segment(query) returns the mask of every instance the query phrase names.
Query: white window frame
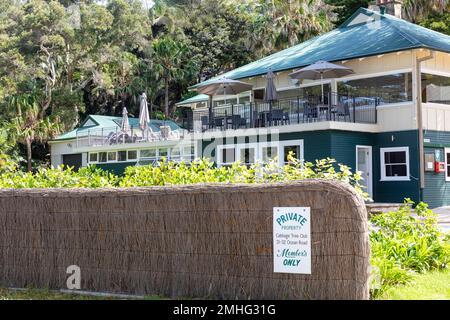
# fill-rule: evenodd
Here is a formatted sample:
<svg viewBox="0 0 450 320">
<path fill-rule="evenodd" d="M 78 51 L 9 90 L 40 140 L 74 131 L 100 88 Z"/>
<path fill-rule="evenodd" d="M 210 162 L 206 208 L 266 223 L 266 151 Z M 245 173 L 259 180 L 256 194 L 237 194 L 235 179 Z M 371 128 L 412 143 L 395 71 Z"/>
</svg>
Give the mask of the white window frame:
<svg viewBox="0 0 450 320">
<path fill-rule="evenodd" d="M 304 140 L 302 139 L 298 139 L 296 140 L 285 140 L 279 141 L 279 165 L 281 166 L 286 164 L 284 161 L 284 147 L 289 146 L 299 146 L 300 148 L 300 158 L 299 160 L 303 162 L 304 160 Z"/>
<path fill-rule="evenodd" d="M 277 156 L 279 160 L 280 158 L 280 146 L 279 141 L 274 141 L 276 142 L 262 142 L 258 144 L 258 159 L 261 163 L 266 164 L 264 163 L 263 154 L 263 148 L 272 147 L 276 147 L 277 149 Z"/>
<path fill-rule="evenodd" d="M 248 165 L 256 164 L 258 161 L 260 157 L 259 154 L 259 150 L 258 143 L 241 143 L 243 144 L 238 144 L 236 145 L 235 154 L 235 161 L 240 161 L 242 165 L 243 164 Z M 249 149 L 252 148 L 254 149 L 254 162 L 252 163 L 248 163 L 248 164 L 241 161 L 240 157 L 241 153 L 241 150 L 245 149 Z"/>
<path fill-rule="evenodd" d="M 448 182 L 450 182 L 450 176 L 448 174 L 448 168 L 450 167 L 450 163 L 448 163 L 447 158 L 447 154 L 450 154 L 450 146 L 449 148 L 445 148 L 444 150 L 445 164 L 445 180 Z"/>
<path fill-rule="evenodd" d="M 380 181 L 410 181 L 410 166 L 409 147 L 389 147 L 385 148 L 380 148 L 380 177 L 381 177 Z M 407 169 L 406 176 L 388 177 L 386 175 L 385 152 L 386 153 L 388 152 L 406 152 L 405 158 L 406 162 Z"/>
<path fill-rule="evenodd" d="M 234 162 L 225 162 L 227 163 L 222 162 L 223 154 L 223 150 L 226 149 L 234 149 L 234 157 L 235 163 L 237 160 L 237 145 L 233 144 L 230 144 L 226 145 L 218 145 L 216 148 L 216 163 L 218 167 L 225 165 L 230 165 Z"/>
<path fill-rule="evenodd" d="M 98 163 L 99 156 L 98 152 L 89 152 L 88 157 L 88 163 Z M 90 161 L 90 155 L 93 154 L 97 154 L 97 161 Z"/>
</svg>

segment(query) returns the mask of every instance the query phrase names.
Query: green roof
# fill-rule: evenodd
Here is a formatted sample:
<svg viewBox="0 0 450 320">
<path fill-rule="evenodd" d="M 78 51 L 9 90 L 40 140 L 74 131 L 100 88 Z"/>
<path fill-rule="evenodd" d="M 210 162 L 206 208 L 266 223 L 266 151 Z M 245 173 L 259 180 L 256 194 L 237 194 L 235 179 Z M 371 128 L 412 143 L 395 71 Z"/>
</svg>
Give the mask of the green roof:
<svg viewBox="0 0 450 320">
<path fill-rule="evenodd" d="M 93 115 L 89 115 L 86 119 L 80 126 L 80 127 L 73 130 L 65 133 L 52 140 L 54 141 L 75 139 L 78 135 L 79 136 L 87 135 L 89 130 L 106 129 L 104 134 L 107 135 L 111 132 L 116 130 L 116 128 L 120 128 L 122 117 L 109 116 Z M 150 119 L 149 124 L 150 128 L 155 132 L 160 132 L 160 126 L 169 126 L 171 130 L 175 130 L 182 129 L 174 121 L 170 120 L 162 120 Z M 139 118 L 131 118 L 130 116 L 129 121 L 130 126 L 134 128 L 139 128 Z"/>
<path fill-rule="evenodd" d="M 339 27 L 327 33 L 243 66 L 220 75 L 208 80 L 203 83 L 222 77 L 233 79 L 241 79 L 266 74 L 269 70 L 280 71 L 307 66 L 320 60 L 332 62 L 407 50 L 417 48 L 426 48 L 450 53 L 450 36 L 445 35 L 425 28 L 387 14 L 383 14 L 364 8 L 360 8 L 345 22 Z"/>
<path fill-rule="evenodd" d="M 207 101 L 209 100 L 209 96 L 204 94 L 199 94 L 197 95 L 192 97 L 184 100 L 177 103 L 175 104 L 178 105 L 185 105 L 194 103 Z"/>
</svg>

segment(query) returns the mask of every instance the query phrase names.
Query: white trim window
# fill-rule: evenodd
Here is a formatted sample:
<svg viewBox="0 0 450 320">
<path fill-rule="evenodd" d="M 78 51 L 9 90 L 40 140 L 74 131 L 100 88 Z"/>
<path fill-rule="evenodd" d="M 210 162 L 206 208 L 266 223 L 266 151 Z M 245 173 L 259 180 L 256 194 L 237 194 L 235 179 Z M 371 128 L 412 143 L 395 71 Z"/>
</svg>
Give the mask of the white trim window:
<svg viewBox="0 0 450 320">
<path fill-rule="evenodd" d="M 238 160 L 243 164 L 248 165 L 255 164 L 258 158 L 258 151 L 257 144 L 238 144 L 237 147 L 237 160 Z"/>
<path fill-rule="evenodd" d="M 263 164 L 267 164 L 268 163 L 272 160 L 279 157 L 279 143 L 277 142 L 269 142 L 265 143 L 260 143 L 259 146 L 259 151 L 260 159 Z"/>
<path fill-rule="evenodd" d="M 90 152 L 89 155 L 89 163 L 97 163 L 98 161 L 98 153 L 96 152 Z"/>
<path fill-rule="evenodd" d="M 279 142 L 280 148 L 279 158 L 280 164 L 281 165 L 289 164 L 287 157 L 290 151 L 294 152 L 294 157 L 298 159 L 303 161 L 304 157 L 304 143 L 303 139 L 299 139 L 301 140 L 291 140 L 281 141 Z"/>
<path fill-rule="evenodd" d="M 217 159 L 216 161 L 218 166 L 226 165 L 230 165 L 236 161 L 236 145 L 220 145 L 218 146 L 217 147 Z"/>
<path fill-rule="evenodd" d="M 390 148 L 380 148 L 381 175 L 381 181 L 410 181 L 410 170 L 409 151 L 409 147 L 392 147 Z"/>
<path fill-rule="evenodd" d="M 445 156 L 445 168 L 446 170 L 445 175 L 446 181 L 450 181 L 450 148 L 445 148 L 445 152 L 444 150 Z"/>
</svg>

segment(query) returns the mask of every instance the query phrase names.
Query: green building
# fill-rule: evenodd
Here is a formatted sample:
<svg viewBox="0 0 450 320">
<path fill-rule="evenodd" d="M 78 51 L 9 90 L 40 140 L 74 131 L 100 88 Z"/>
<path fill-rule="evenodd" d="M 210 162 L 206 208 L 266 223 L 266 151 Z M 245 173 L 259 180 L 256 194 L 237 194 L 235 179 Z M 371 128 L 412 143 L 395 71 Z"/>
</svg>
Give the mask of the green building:
<svg viewBox="0 0 450 320">
<path fill-rule="evenodd" d="M 52 141 L 52 164 L 68 163 L 75 153 L 82 158 L 81 166 L 92 162 L 120 172 L 125 166 L 151 162 L 163 155 L 170 158 L 188 160 L 197 157 L 210 157 L 218 166 L 227 165 L 237 160 L 245 163 L 264 162 L 276 156 L 282 165 L 291 150 L 300 158 L 309 161 L 329 157 L 362 172 L 367 191 L 376 202 L 402 202 L 405 197 L 428 202 L 431 207 L 450 205 L 450 37 L 424 28 L 387 14 L 360 8 L 340 27 L 325 34 L 218 76 L 242 81 L 252 85 L 252 90 L 235 95 L 213 96 L 212 113 L 208 108 L 208 96 L 200 95 L 178 103 L 178 108 L 185 108 L 186 117 L 180 129 L 173 122 L 169 131 L 178 133 L 169 137 L 158 137 L 160 124 L 155 124 L 155 139 L 151 141 L 112 143 L 91 143 L 96 140 L 92 129 L 112 132 L 104 129 L 112 123 L 104 123 L 93 116 L 78 129 Z M 289 77 L 289 73 L 321 60 L 351 68 L 355 73 L 345 77 L 319 80 L 296 80 Z M 278 100 L 270 104 L 263 100 L 268 70 L 274 71 Z M 124 156 L 124 151 L 132 151 L 131 158 Z M 104 141 L 105 133 L 101 133 L 100 141 Z"/>
</svg>

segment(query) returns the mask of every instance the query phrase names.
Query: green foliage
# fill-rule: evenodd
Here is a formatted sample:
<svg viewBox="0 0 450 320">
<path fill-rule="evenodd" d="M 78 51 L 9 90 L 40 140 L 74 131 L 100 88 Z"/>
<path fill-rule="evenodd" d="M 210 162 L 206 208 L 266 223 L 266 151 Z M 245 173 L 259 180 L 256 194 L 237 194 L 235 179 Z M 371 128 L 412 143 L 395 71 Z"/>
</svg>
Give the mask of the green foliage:
<svg viewBox="0 0 450 320">
<path fill-rule="evenodd" d="M 411 207 L 414 203 L 406 198 L 404 205 L 397 211 L 372 216 L 370 220 L 373 226 L 370 236 L 372 254 L 371 265 L 379 269 L 380 287 L 372 291 L 374 296 L 381 294 L 387 287 L 408 283 L 415 273 L 424 273 L 431 270 L 448 268 L 450 261 L 450 238 L 438 229 L 436 215 L 429 209 L 427 204 L 420 202 L 413 211 L 413 217 Z"/>
<path fill-rule="evenodd" d="M 334 6 L 333 12 L 337 13 L 337 18 L 336 25 L 340 25 L 348 19 L 355 11 L 361 7 L 367 8 L 369 4 L 374 1 L 368 0 L 324 0 L 328 4 Z"/>
<path fill-rule="evenodd" d="M 450 35 L 450 12 L 445 12 L 441 14 L 436 14 L 432 15 L 425 19 L 420 22 L 420 26 L 421 25 L 425 27 L 445 34 Z"/>
<path fill-rule="evenodd" d="M 290 164 L 280 168 L 276 159 L 266 164 L 256 164 L 249 166 L 236 162 L 231 165 L 218 168 L 209 159 L 198 159 L 189 164 L 162 160 L 155 166 L 131 166 L 126 168 L 124 175 L 120 177 L 92 166 L 82 168 L 77 172 L 61 166 L 56 168 L 42 168 L 34 172 L 23 172 L 17 169 L 5 170 L 0 179 L 0 188 L 69 188 L 84 187 L 88 188 L 111 187 L 138 187 L 206 183 L 268 183 L 309 179 L 320 179 L 337 180 L 352 185 L 363 197 L 368 198 L 359 184 L 360 177 L 359 173 L 353 174 L 348 166 L 336 165 L 335 160 L 331 159 L 318 160 L 314 163 L 308 162 L 302 162 L 294 158 L 291 153 L 289 157 Z"/>
</svg>

